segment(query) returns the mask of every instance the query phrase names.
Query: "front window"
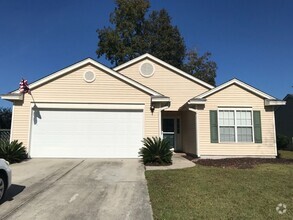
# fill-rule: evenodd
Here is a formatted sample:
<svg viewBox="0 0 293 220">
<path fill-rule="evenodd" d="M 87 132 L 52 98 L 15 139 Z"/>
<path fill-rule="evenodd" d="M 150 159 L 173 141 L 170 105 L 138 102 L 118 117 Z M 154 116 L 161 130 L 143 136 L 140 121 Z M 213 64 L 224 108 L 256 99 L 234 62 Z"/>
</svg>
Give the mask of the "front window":
<svg viewBox="0 0 293 220">
<path fill-rule="evenodd" d="M 253 127 L 252 110 L 242 109 L 220 109 L 219 112 L 218 122 L 219 126 L 220 142 L 253 142 Z"/>
</svg>

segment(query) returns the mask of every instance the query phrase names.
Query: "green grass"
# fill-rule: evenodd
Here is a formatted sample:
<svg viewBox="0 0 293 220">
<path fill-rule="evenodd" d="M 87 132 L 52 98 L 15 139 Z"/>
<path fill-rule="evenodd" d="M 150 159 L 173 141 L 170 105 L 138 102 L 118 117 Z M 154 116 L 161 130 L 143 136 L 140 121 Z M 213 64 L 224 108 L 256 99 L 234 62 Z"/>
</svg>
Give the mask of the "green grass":
<svg viewBox="0 0 293 220">
<path fill-rule="evenodd" d="M 207 167 L 198 165 L 196 167 L 179 170 L 155 171 L 146 171 L 146 177 L 148 182 L 149 192 L 155 219 L 219 219 L 293 219 L 293 165 L 273 164 L 264 164 L 251 169 L 244 169 Z M 287 212 L 281 215 L 276 212 L 276 207 L 279 203 L 283 203 L 287 205 Z"/>
<path fill-rule="evenodd" d="M 279 154 L 280 158 L 287 159 L 293 159 L 293 151 L 283 150 L 279 150 L 278 152 L 280 155 Z"/>
</svg>

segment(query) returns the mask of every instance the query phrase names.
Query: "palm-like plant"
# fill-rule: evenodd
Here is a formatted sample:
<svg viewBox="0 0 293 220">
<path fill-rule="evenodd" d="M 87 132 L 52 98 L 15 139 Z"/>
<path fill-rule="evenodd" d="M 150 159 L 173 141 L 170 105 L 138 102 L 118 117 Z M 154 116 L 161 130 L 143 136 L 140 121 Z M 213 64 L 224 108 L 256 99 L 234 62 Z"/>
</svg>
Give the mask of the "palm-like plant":
<svg viewBox="0 0 293 220">
<path fill-rule="evenodd" d="M 26 148 L 24 147 L 22 142 L 19 143 L 17 140 L 15 140 L 10 143 L 9 141 L 0 141 L 0 158 L 2 158 L 6 160 L 11 163 L 17 163 L 22 161 L 28 157 L 26 150 Z"/>
<path fill-rule="evenodd" d="M 151 137 L 153 138 L 147 137 L 149 138 L 144 138 L 142 142 L 143 142 L 144 146 L 140 150 L 139 155 L 142 156 L 144 165 L 145 164 L 156 164 L 161 165 L 168 164 L 172 164 L 172 157 L 173 153 L 170 149 L 170 145 L 169 141 L 165 139 L 161 139 L 160 137 Z"/>
</svg>

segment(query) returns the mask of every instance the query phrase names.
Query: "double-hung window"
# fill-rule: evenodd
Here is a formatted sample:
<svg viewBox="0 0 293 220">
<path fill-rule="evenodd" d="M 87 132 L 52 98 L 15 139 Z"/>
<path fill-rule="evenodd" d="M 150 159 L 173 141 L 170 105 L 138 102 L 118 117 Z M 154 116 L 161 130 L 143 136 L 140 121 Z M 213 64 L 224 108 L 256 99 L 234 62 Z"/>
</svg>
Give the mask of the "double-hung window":
<svg viewBox="0 0 293 220">
<path fill-rule="evenodd" d="M 253 121 L 252 110 L 250 109 L 244 109 L 238 108 L 236 109 L 219 109 L 218 112 L 218 126 L 220 137 L 220 142 L 253 142 Z"/>
</svg>

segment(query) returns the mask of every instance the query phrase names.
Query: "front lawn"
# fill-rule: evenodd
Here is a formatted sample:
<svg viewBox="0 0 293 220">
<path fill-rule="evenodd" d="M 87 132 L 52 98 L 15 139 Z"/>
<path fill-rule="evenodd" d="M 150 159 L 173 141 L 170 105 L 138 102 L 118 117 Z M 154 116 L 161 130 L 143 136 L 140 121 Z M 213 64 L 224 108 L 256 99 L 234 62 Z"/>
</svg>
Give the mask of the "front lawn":
<svg viewBox="0 0 293 220">
<path fill-rule="evenodd" d="M 250 169 L 224 168 L 196 165 L 196 167 L 179 170 L 155 171 L 146 171 L 146 176 L 148 184 L 151 201 L 155 219 L 240 219 L 292 219 L 293 213 L 293 164 L 262 164 Z M 287 208 L 286 212 L 282 215 L 277 213 L 276 208 L 279 203 L 286 204 Z"/>
<path fill-rule="evenodd" d="M 293 159 L 293 151 L 283 150 L 279 150 L 278 153 L 279 153 L 279 157 L 285 159 Z"/>
</svg>

